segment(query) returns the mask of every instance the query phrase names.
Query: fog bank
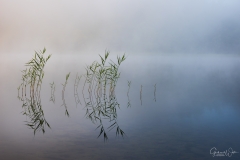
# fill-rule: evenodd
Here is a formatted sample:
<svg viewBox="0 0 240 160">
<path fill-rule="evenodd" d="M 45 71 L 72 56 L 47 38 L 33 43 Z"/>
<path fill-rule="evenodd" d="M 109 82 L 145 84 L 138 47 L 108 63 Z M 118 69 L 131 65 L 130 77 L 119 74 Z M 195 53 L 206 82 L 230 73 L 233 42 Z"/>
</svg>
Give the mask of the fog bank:
<svg viewBox="0 0 240 160">
<path fill-rule="evenodd" d="M 58 53 L 82 53 L 85 51 L 99 51 L 102 53 L 106 49 L 113 51 L 139 53 L 148 53 L 152 52 L 157 53 L 239 53 L 240 49 L 240 24 L 239 20 L 240 14 L 240 1 L 235 0 L 227 1 L 208 0 L 196 1 L 187 0 L 179 1 L 176 0 L 172 1 L 163 0 L 159 1 L 149 0 L 135 0 L 129 1 L 125 0 L 119 1 L 115 0 L 109 1 L 105 0 L 99 1 L 74 0 L 70 1 L 56 0 L 49 1 L 45 0 L 37 1 L 25 0 L 21 1 L 15 0 L 0 0 L 0 53 L 20 52 L 31 51 L 41 49 L 45 46 L 49 50 Z"/>
</svg>

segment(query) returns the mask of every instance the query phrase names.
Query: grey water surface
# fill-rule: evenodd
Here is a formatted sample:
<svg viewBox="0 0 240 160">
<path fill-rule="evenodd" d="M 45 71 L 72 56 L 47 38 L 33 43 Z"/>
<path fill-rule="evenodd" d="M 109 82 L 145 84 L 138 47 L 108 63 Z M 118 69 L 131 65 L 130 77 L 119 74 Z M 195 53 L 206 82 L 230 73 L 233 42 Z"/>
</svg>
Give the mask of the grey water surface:
<svg viewBox="0 0 240 160">
<path fill-rule="evenodd" d="M 40 93 L 42 109 L 45 117 L 51 128 L 45 126 L 45 133 L 38 131 L 34 134 L 34 130 L 29 128 L 26 124 L 30 119 L 23 114 L 23 102 L 17 97 L 22 95 L 22 91 L 18 92 L 18 87 L 21 83 L 22 70 L 27 68 L 23 65 L 31 59 L 32 55 L 13 55 L 1 54 L 0 59 L 0 71 L 1 77 L 0 82 L 0 157 L 5 160 L 16 159 L 33 159 L 37 160 L 44 159 L 55 160 L 76 159 L 179 159 L 240 159 L 240 132 L 240 56 L 236 55 L 207 54 L 201 55 L 177 55 L 127 55 L 127 59 L 122 63 L 119 69 L 121 74 L 115 90 L 116 100 L 121 106 L 116 111 L 118 124 L 125 133 L 123 137 L 120 135 L 116 136 L 116 129 L 107 132 L 108 140 L 104 141 L 103 135 L 98 136 L 100 132 L 100 128 L 85 116 L 86 112 L 85 104 L 87 92 L 82 90 L 84 85 L 84 77 L 81 78 L 77 89 L 75 85 L 76 76 L 85 74 L 85 67 L 96 60 L 100 62 L 98 54 L 86 55 L 71 54 L 67 55 L 52 55 L 45 67 L 45 74 Z M 64 103 L 62 96 L 63 85 L 69 72 L 71 72 L 64 93 Z M 222 156 L 213 153 L 213 151 L 228 152 Z M 50 83 L 55 83 L 55 92 L 51 91 Z M 112 124 L 106 119 L 104 123 L 106 128 Z M 115 61 L 116 55 L 110 53 L 110 59 Z M 67 106 L 69 117 L 65 114 L 65 107 L 63 103 Z M 55 102 L 49 100 L 54 96 Z M 30 94 L 27 89 L 26 96 Z M 130 87 L 127 82 L 131 82 Z"/>
</svg>

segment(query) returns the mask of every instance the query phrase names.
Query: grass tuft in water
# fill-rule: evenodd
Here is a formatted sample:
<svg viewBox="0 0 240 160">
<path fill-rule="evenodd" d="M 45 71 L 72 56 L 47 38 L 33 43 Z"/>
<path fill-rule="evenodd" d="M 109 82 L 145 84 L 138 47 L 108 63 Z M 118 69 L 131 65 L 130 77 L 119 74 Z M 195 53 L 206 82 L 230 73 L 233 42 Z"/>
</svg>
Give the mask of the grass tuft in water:
<svg viewBox="0 0 240 160">
<path fill-rule="evenodd" d="M 25 110 L 22 113 L 28 117 L 28 121 L 25 121 L 27 126 L 34 130 L 34 136 L 37 131 L 41 131 L 45 134 L 45 125 L 50 128 L 51 128 L 49 124 L 46 120 L 44 116 L 44 113 L 42 108 L 41 101 L 40 93 L 41 89 L 42 81 L 44 77 L 44 68 L 51 55 L 48 55 L 45 59 L 44 54 L 47 51 L 44 47 L 43 51 L 35 52 L 34 56 L 30 61 L 26 63 L 27 68 L 24 70 L 22 70 L 22 82 L 18 88 L 18 95 L 19 99 L 23 102 L 22 108 Z M 30 91 L 30 95 L 28 98 L 27 95 L 26 89 L 29 85 Z M 22 92 L 22 96 L 20 98 L 19 92 L 21 88 Z"/>
<path fill-rule="evenodd" d="M 103 133 L 104 141 L 108 140 L 107 130 L 111 130 L 116 127 L 116 136 L 120 135 L 123 137 L 125 134 L 121 129 L 117 122 L 117 107 L 119 108 L 120 105 L 117 101 L 115 94 L 115 90 L 118 80 L 120 76 L 119 68 L 122 62 L 126 59 L 125 54 L 121 57 L 117 56 L 117 63 L 113 62 L 112 60 L 108 61 L 109 52 L 106 51 L 104 56 L 98 55 L 100 56 L 101 62 L 94 61 L 92 64 L 86 67 L 85 81 L 83 89 L 84 90 L 86 85 L 87 87 L 88 96 L 86 99 L 83 93 L 85 104 L 86 112 L 85 116 L 90 119 L 94 123 L 99 123 L 97 129 L 100 128 L 100 132 L 98 137 L 100 137 Z M 110 123 L 110 127 L 106 128 L 103 122 Z"/>
</svg>

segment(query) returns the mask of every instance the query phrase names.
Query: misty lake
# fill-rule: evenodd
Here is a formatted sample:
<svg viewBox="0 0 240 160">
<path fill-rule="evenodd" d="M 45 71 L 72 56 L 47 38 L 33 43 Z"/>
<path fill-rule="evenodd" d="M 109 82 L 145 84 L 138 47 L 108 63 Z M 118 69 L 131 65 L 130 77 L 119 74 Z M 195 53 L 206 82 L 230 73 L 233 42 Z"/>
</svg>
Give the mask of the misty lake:
<svg viewBox="0 0 240 160">
<path fill-rule="evenodd" d="M 40 160 L 45 159 L 53 160 L 78 159 L 106 159 L 113 160 L 170 159 L 240 159 L 240 55 L 205 54 L 201 55 L 197 54 L 174 54 L 170 55 L 164 54 L 152 54 L 146 55 L 126 54 L 126 59 L 119 67 L 120 76 L 113 91 L 108 87 L 106 92 L 112 94 L 104 96 L 104 91 L 100 92 L 96 81 L 90 89 L 86 81 L 86 67 L 97 61 L 101 64 L 101 59 L 98 54 L 104 57 L 104 52 L 88 54 L 53 54 L 44 67 L 44 74 L 41 87 L 37 95 L 33 96 L 29 87 L 19 86 L 22 82 L 22 70 L 26 69 L 25 65 L 35 54 L 0 54 L 0 61 L 0 144 L 0 157 L 5 160 L 16 159 Z M 117 64 L 117 55 L 121 56 L 124 54 L 110 52 L 107 64 L 110 59 Z M 109 108 L 112 112 L 103 113 L 98 104 Z M 93 109 L 97 112 L 91 115 Z M 32 105 L 33 101 L 39 105 Z M 103 99 L 97 99 L 101 95 Z M 51 54 L 46 51 L 46 55 Z M 68 78 L 65 76 L 70 73 Z"/>
</svg>

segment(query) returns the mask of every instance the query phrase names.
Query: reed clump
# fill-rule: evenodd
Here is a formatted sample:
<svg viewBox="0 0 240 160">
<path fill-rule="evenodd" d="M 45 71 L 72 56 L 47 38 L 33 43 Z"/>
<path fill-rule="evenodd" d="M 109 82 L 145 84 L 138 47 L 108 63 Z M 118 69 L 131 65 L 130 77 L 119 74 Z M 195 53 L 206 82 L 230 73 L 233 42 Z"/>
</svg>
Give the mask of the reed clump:
<svg viewBox="0 0 240 160">
<path fill-rule="evenodd" d="M 116 135 L 120 135 L 124 136 L 124 133 L 118 124 L 117 119 L 117 113 L 116 111 L 119 106 L 115 94 L 115 90 L 118 80 L 120 76 L 119 68 L 121 64 L 126 58 L 125 54 L 121 57 L 117 56 L 117 64 L 111 60 L 107 63 L 108 56 L 110 52 L 106 51 L 104 56 L 99 55 L 101 60 L 101 62 L 94 61 L 92 64 L 86 67 L 85 81 L 83 91 L 87 85 L 88 98 L 84 98 L 86 106 L 86 117 L 90 119 L 94 123 L 99 123 L 99 126 L 96 128 L 100 128 L 100 132 L 99 136 L 104 135 L 104 140 L 108 140 L 107 134 L 107 130 L 111 130 L 116 127 Z M 105 127 L 103 122 L 104 120 L 108 119 L 111 124 L 108 128 Z"/>
<path fill-rule="evenodd" d="M 18 95 L 19 99 L 23 102 L 22 108 L 25 110 L 22 113 L 28 117 L 28 120 L 26 121 L 26 125 L 30 127 L 30 128 L 34 130 L 34 134 L 38 131 L 42 131 L 44 134 L 45 130 L 45 125 L 46 125 L 50 128 L 51 128 L 49 124 L 46 120 L 44 116 L 44 114 L 41 103 L 41 99 L 40 94 L 42 82 L 44 75 L 44 68 L 51 55 L 48 55 L 45 59 L 44 54 L 46 51 L 45 47 L 42 51 L 37 52 L 35 51 L 34 57 L 28 62 L 24 65 L 29 67 L 22 71 L 22 82 L 18 88 Z M 30 95 L 31 96 L 27 97 L 26 92 L 29 85 L 30 91 Z M 22 95 L 20 98 L 19 94 L 20 88 L 22 91 Z"/>
<path fill-rule="evenodd" d="M 44 54 L 46 51 L 45 47 L 41 52 L 41 50 L 38 52 L 35 51 L 34 57 L 28 62 L 25 65 L 25 66 L 29 67 L 22 71 L 23 75 L 22 76 L 22 84 L 19 86 L 22 87 L 22 93 L 23 95 L 23 90 L 25 90 L 25 97 L 26 95 L 26 88 L 29 84 L 30 88 L 30 94 L 37 95 L 39 95 L 41 88 L 42 81 L 44 76 L 44 68 L 48 60 L 50 59 L 51 55 L 48 55 L 45 59 Z"/>
</svg>

